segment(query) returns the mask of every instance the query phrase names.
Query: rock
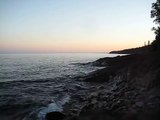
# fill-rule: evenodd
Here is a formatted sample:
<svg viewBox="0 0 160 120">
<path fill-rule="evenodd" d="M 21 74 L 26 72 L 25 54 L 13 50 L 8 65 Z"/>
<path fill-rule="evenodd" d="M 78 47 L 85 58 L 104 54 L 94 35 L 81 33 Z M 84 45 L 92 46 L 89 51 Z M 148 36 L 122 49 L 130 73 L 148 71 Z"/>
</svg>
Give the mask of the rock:
<svg viewBox="0 0 160 120">
<path fill-rule="evenodd" d="M 94 92 L 90 94 L 89 98 L 92 98 L 90 99 L 95 98 L 98 96 L 98 93 L 96 92 Z"/>
<path fill-rule="evenodd" d="M 111 90 L 114 92 L 116 92 L 118 89 L 119 88 L 115 85 L 113 85 Z"/>
<path fill-rule="evenodd" d="M 94 107 L 94 105 L 92 104 L 88 104 L 86 105 L 81 109 L 80 114 L 84 114 L 89 111 L 91 111 Z"/>
<path fill-rule="evenodd" d="M 87 89 L 87 88 L 81 85 L 77 84 L 76 83 L 75 88 L 79 90 Z"/>
<path fill-rule="evenodd" d="M 93 98 L 91 101 L 92 104 L 96 104 L 97 102 L 96 98 Z"/>
<path fill-rule="evenodd" d="M 98 108 L 101 108 L 105 106 L 105 104 L 103 103 L 99 103 L 98 106 Z"/>
<path fill-rule="evenodd" d="M 45 117 L 45 120 L 62 120 L 66 117 L 65 116 L 63 113 L 59 112 L 49 112 L 51 113 L 47 113 Z"/>
<path fill-rule="evenodd" d="M 105 87 L 104 86 L 100 86 L 100 87 L 97 88 L 99 89 L 105 89 Z"/>
<path fill-rule="evenodd" d="M 78 114 L 79 110 L 77 109 L 71 109 L 71 112 L 74 114 Z"/>
<path fill-rule="evenodd" d="M 109 97 L 110 96 L 104 96 L 102 99 L 103 101 L 107 101 Z"/>
<path fill-rule="evenodd" d="M 144 103 L 142 102 L 137 102 L 134 104 L 138 107 L 143 107 Z"/>
<path fill-rule="evenodd" d="M 120 104 L 122 102 L 119 100 L 118 99 L 117 104 Z"/>
</svg>

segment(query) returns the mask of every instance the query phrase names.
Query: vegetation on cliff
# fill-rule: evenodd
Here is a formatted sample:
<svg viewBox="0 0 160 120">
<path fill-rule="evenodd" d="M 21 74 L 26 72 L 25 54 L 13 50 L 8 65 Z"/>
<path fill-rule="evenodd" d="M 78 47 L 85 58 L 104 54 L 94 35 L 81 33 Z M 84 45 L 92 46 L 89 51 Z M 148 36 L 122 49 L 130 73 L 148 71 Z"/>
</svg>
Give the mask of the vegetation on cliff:
<svg viewBox="0 0 160 120">
<path fill-rule="evenodd" d="M 157 0 L 156 2 L 152 4 L 151 17 L 152 18 L 154 18 L 154 21 L 157 25 L 157 27 L 153 27 L 153 31 L 154 30 L 156 35 L 155 40 L 155 42 L 154 40 L 152 44 L 153 48 L 153 51 L 160 51 L 160 0 Z"/>
</svg>

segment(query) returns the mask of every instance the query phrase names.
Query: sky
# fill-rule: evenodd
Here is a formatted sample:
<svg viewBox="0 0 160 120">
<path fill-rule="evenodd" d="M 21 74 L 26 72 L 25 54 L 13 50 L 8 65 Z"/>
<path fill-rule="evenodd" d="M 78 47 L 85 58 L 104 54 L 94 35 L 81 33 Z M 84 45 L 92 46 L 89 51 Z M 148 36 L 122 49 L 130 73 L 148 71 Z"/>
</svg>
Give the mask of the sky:
<svg viewBox="0 0 160 120">
<path fill-rule="evenodd" d="M 16 52 L 20 51 L 29 52 L 108 52 L 112 50 L 117 50 L 127 48 L 143 46 L 145 42 L 154 40 L 155 35 L 151 29 L 154 26 L 153 21 L 150 17 L 151 5 L 156 0 L 0 0 L 0 52 Z"/>
</svg>

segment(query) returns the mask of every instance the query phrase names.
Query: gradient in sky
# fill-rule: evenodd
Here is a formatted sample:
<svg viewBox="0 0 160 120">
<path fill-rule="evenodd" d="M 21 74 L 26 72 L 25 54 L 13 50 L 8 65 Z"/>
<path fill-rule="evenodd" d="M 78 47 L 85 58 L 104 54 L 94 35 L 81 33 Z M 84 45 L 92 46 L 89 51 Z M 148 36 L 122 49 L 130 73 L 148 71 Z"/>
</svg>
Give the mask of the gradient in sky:
<svg viewBox="0 0 160 120">
<path fill-rule="evenodd" d="M 154 35 L 151 29 L 154 25 L 150 17 L 151 5 L 156 0 L 0 0 L 0 52 L 20 51 L 41 52 L 106 52 L 112 50 L 116 50 L 126 48 L 141 46 L 143 45 L 145 41 L 152 40 L 154 39 Z"/>
</svg>

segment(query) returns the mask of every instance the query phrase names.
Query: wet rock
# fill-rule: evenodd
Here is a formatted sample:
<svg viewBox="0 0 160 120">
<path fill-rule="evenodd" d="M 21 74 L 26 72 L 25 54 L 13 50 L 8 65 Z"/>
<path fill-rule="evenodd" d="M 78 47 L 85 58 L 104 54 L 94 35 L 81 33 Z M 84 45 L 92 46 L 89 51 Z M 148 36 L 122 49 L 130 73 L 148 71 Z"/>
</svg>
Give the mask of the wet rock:
<svg viewBox="0 0 160 120">
<path fill-rule="evenodd" d="M 64 120 L 65 116 L 66 117 L 63 113 L 59 112 L 49 112 L 51 113 L 47 113 L 45 117 L 45 120 Z"/>
<path fill-rule="evenodd" d="M 105 96 L 101 99 L 104 101 L 106 101 L 110 98 L 107 98 L 110 96 Z"/>
<path fill-rule="evenodd" d="M 81 109 L 80 114 L 81 116 L 81 114 L 85 114 L 86 112 L 91 111 L 94 107 L 94 105 L 92 104 L 88 104 L 86 105 Z"/>
<path fill-rule="evenodd" d="M 77 109 L 71 109 L 71 112 L 74 114 L 78 114 L 79 110 Z"/>
<path fill-rule="evenodd" d="M 76 83 L 75 88 L 79 90 L 87 89 L 87 88 L 81 85 L 77 84 Z"/>
<path fill-rule="evenodd" d="M 91 102 L 92 104 L 96 104 L 97 102 L 96 98 L 93 98 Z"/>
<path fill-rule="evenodd" d="M 105 87 L 103 86 L 99 86 L 98 89 L 105 89 Z"/>
<path fill-rule="evenodd" d="M 111 90 L 113 92 L 117 91 L 117 86 L 114 84 L 113 83 Z"/>
<path fill-rule="evenodd" d="M 91 92 L 90 98 L 93 98 L 98 96 L 98 93 L 96 92 L 92 93 Z"/>
<path fill-rule="evenodd" d="M 119 100 L 118 99 L 117 104 L 120 104 L 122 102 Z"/>
</svg>

